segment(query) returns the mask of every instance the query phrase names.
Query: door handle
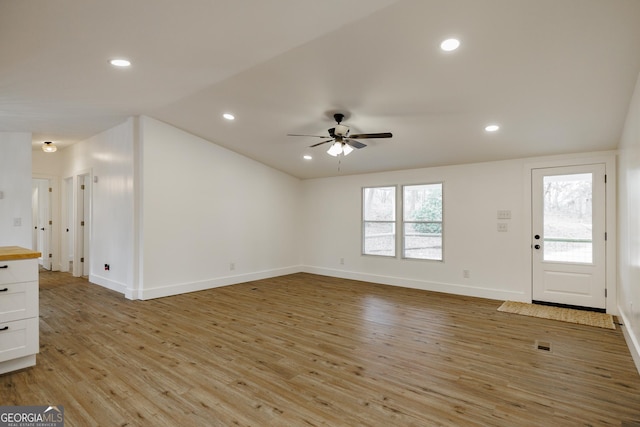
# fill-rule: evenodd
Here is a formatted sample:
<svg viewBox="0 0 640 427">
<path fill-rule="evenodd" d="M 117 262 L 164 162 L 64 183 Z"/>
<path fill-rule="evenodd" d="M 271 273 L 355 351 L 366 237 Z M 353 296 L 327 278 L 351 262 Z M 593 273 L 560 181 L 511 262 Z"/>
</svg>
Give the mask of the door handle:
<svg viewBox="0 0 640 427">
<path fill-rule="evenodd" d="M 538 250 L 539 250 L 541 246 L 537 244 L 533 247 Z"/>
<path fill-rule="evenodd" d="M 0 266 L 0 269 L 8 269 L 9 266 L 7 265 L 2 265 L 4 266 Z"/>
<path fill-rule="evenodd" d="M 537 240 L 541 239 L 540 238 L 540 235 L 537 234 L 533 237 Z"/>
<path fill-rule="evenodd" d="M 6 327 L 0 328 L 0 331 L 5 331 L 9 329 L 9 326 L 4 326 Z"/>
<path fill-rule="evenodd" d="M 7 292 L 8 290 L 8 288 L 2 288 L 4 289 L 0 289 L 0 292 Z"/>
</svg>

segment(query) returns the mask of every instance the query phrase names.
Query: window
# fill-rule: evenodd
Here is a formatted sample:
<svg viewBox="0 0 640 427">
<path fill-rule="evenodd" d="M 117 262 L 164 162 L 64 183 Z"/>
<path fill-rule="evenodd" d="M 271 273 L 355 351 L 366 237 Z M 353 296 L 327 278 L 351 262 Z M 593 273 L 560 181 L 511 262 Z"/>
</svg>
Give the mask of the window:
<svg viewBox="0 0 640 427">
<path fill-rule="evenodd" d="M 396 257 L 396 186 L 389 187 L 373 187 L 363 188 L 363 254 L 368 255 L 375 255 Z"/>
<path fill-rule="evenodd" d="M 443 260 L 443 222 L 442 183 L 435 184 L 409 185 L 403 187 L 403 249 L 402 258 L 438 260 Z"/>
</svg>

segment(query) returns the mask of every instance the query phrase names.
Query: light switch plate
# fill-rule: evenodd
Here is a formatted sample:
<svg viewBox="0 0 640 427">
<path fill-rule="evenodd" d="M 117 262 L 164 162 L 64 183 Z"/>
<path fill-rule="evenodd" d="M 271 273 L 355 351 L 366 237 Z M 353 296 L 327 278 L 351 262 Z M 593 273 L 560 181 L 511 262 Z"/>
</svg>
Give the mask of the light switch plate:
<svg viewBox="0 0 640 427">
<path fill-rule="evenodd" d="M 511 211 L 509 210 L 498 210 L 497 213 L 497 219 L 511 219 Z"/>
</svg>

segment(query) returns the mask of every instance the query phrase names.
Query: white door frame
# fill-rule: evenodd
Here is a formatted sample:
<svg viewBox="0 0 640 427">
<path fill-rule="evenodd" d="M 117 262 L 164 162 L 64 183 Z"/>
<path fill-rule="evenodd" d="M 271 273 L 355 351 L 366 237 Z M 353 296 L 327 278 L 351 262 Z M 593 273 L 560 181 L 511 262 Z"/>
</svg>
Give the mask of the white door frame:
<svg viewBox="0 0 640 427">
<path fill-rule="evenodd" d="M 525 259 L 522 279 L 526 289 L 525 297 L 530 303 L 533 299 L 533 279 L 532 262 L 533 240 L 531 232 L 532 226 L 532 170 L 536 169 L 569 166 L 576 166 L 597 163 L 604 163 L 607 180 L 605 207 L 607 237 L 606 246 L 606 283 L 607 291 L 606 312 L 614 315 L 618 313 L 617 306 L 617 250 L 616 203 L 617 185 L 616 154 L 613 150 L 609 152 L 587 153 L 570 156 L 566 155 L 550 157 L 543 159 L 534 159 L 524 164 L 523 171 L 523 242 L 525 246 L 523 252 Z"/>
</svg>

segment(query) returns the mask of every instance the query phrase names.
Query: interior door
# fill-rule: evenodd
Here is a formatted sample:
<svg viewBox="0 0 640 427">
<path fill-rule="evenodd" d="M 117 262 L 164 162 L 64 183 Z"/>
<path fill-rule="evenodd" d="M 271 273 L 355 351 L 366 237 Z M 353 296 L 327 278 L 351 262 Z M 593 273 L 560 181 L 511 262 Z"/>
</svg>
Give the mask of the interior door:
<svg viewBox="0 0 640 427">
<path fill-rule="evenodd" d="M 83 175 L 83 204 L 82 208 L 83 212 L 83 218 L 84 226 L 82 227 L 83 231 L 83 256 L 84 260 L 83 265 L 83 276 L 89 276 L 90 268 L 90 225 L 91 215 L 90 210 L 91 192 L 90 175 Z"/>
<path fill-rule="evenodd" d="M 591 308 L 602 310 L 606 308 L 606 243 L 605 215 L 606 181 L 604 164 L 536 169 L 532 169 L 532 251 L 533 301 Z"/>
<path fill-rule="evenodd" d="M 89 272 L 89 244 L 90 196 L 89 178 L 88 175 L 77 175 L 78 185 L 76 210 L 76 229 L 75 238 L 76 236 L 75 254 L 73 266 L 73 272 L 74 276 L 88 276 Z"/>
<path fill-rule="evenodd" d="M 51 204 L 50 190 L 51 186 L 49 179 L 32 179 L 32 202 L 33 214 L 34 236 L 34 250 L 41 252 L 41 256 L 38 263 L 46 270 L 51 270 L 52 265 L 51 260 L 50 250 L 52 235 Z"/>
</svg>

